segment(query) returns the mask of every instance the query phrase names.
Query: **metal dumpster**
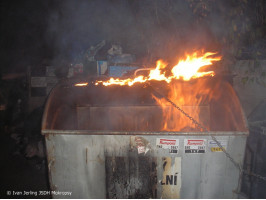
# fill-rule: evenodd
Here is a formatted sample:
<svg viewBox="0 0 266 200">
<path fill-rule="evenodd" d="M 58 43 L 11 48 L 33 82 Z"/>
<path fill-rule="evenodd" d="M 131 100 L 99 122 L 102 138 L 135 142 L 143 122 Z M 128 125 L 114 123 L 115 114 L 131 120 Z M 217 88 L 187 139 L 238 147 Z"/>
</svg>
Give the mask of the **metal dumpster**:
<svg viewBox="0 0 266 200">
<path fill-rule="evenodd" d="M 75 87 L 74 81 L 66 80 L 57 85 L 52 91 L 47 101 L 42 124 L 42 132 L 45 136 L 48 161 L 50 187 L 54 198 L 199 198 L 237 198 L 237 192 L 240 182 L 239 171 L 221 150 L 211 136 L 216 138 L 236 162 L 242 164 L 244 156 L 246 140 L 248 133 L 245 119 L 241 107 L 234 108 L 235 103 L 231 109 L 236 109 L 235 116 L 237 120 L 238 127 L 230 126 L 225 126 L 222 117 L 224 110 L 216 111 L 220 106 L 217 102 L 199 106 L 201 111 L 200 120 L 211 132 L 202 132 L 192 129 L 184 129 L 180 131 L 162 131 L 162 125 L 163 117 L 161 108 L 155 103 L 150 90 L 142 85 L 130 86 L 113 86 L 109 87 L 89 85 L 82 87 Z M 193 112 L 193 104 L 181 106 L 188 114 Z M 71 192 L 71 196 L 67 195 L 63 192 Z"/>
</svg>

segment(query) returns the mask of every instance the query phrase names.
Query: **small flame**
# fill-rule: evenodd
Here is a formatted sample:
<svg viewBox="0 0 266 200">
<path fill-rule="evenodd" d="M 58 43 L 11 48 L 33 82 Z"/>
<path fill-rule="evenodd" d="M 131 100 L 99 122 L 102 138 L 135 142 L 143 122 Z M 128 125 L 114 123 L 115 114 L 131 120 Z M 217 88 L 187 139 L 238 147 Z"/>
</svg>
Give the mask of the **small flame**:
<svg viewBox="0 0 266 200">
<path fill-rule="evenodd" d="M 103 86 L 118 85 L 122 85 L 120 86 L 126 85 L 131 86 L 137 83 L 144 83 L 151 80 L 164 81 L 168 83 L 175 79 L 182 79 L 185 81 L 189 81 L 189 80 L 205 76 L 214 76 L 214 71 L 201 72 L 202 67 L 212 65 L 213 61 L 217 61 L 221 60 L 221 57 L 210 57 L 216 54 L 212 52 L 208 52 L 201 56 L 198 56 L 198 52 L 195 52 L 191 55 L 187 55 L 185 59 L 178 62 L 175 66 L 171 68 L 171 74 L 167 76 L 165 70 L 169 66 L 162 60 L 158 60 L 156 64 L 156 68 L 151 70 L 147 77 L 142 76 L 138 76 L 133 79 L 129 78 L 127 79 L 111 78 L 106 81 L 96 81 L 95 85 L 99 85 L 101 82 Z"/>
<path fill-rule="evenodd" d="M 171 82 L 171 78 L 166 76 L 164 71 L 163 73 L 162 70 L 166 68 L 167 64 L 162 60 L 158 60 L 157 63 L 156 68 L 154 70 L 150 70 L 150 72 L 148 80 L 152 80 L 165 81 L 168 83 Z"/>
<path fill-rule="evenodd" d="M 84 83 L 78 83 L 74 85 L 77 87 L 83 87 L 88 85 L 88 82 L 82 82 Z"/>
</svg>

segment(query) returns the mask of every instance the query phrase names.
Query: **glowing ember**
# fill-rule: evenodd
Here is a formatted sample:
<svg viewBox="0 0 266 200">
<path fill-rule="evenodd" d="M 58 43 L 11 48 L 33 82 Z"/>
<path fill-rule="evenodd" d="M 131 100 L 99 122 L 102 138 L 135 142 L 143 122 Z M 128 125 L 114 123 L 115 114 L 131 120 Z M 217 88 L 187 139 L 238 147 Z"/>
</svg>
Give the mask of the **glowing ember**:
<svg viewBox="0 0 266 200">
<path fill-rule="evenodd" d="M 137 83 L 143 83 L 151 80 L 164 81 L 168 83 L 175 79 L 181 79 L 185 81 L 189 81 L 191 79 L 197 78 L 205 76 L 214 76 L 214 71 L 201 72 L 202 67 L 208 66 L 213 64 L 213 61 L 217 61 L 221 60 L 221 57 L 210 57 L 216 54 L 212 52 L 208 52 L 201 56 L 198 56 L 198 52 L 196 52 L 191 55 L 187 55 L 185 59 L 179 61 L 177 65 L 173 66 L 171 69 L 171 74 L 167 76 L 165 70 L 168 67 L 166 63 L 159 59 L 157 62 L 156 68 L 151 70 L 147 77 L 142 76 L 138 76 L 133 79 L 129 78 L 127 79 L 111 78 L 106 81 L 97 81 L 94 85 L 99 85 L 100 83 L 105 86 L 114 85 L 122 85 L 120 86 L 126 85 L 131 86 Z"/>
<path fill-rule="evenodd" d="M 89 84 L 86 82 L 82 83 L 78 83 L 74 85 L 77 87 L 81 87 L 86 86 Z"/>
</svg>

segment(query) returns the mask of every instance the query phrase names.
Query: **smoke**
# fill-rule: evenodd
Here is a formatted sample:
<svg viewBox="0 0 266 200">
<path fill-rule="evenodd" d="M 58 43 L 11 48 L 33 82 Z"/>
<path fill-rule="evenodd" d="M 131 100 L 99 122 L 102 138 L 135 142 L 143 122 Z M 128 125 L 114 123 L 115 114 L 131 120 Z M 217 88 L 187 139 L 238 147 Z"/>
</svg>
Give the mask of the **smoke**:
<svg viewBox="0 0 266 200">
<path fill-rule="evenodd" d="M 56 2 L 49 14 L 48 20 L 47 39 L 53 46 L 55 57 L 67 57 L 71 59 L 75 58 L 79 53 L 105 39 L 109 45 L 113 43 L 121 45 L 126 53 L 136 54 L 138 58 L 145 57 L 148 62 L 157 58 L 164 58 L 170 61 L 175 60 L 186 52 L 202 49 L 223 52 L 229 49 L 225 46 L 229 43 L 224 39 L 231 34 L 233 26 L 241 27 L 241 21 L 245 18 L 237 14 L 227 15 L 226 12 L 232 11 L 232 4 L 230 1 L 211 1 L 171 0 L 147 0 L 143 1 L 117 0 L 95 0 L 87 1 L 83 0 L 79 1 L 66 0 Z M 228 27 L 228 21 L 232 20 L 232 26 Z M 238 3 L 233 9 L 239 9 Z"/>
<path fill-rule="evenodd" d="M 146 56 L 153 58 L 164 58 L 176 56 L 179 52 L 183 52 L 193 46 L 206 46 L 208 36 L 204 41 L 203 36 L 207 32 L 202 28 L 194 25 L 192 12 L 187 1 L 155 1 L 151 0 L 139 1 L 110 0 L 82 1 L 76 2 L 68 0 L 60 2 L 50 14 L 49 19 L 49 23 L 47 31 L 47 38 L 52 41 L 55 51 L 55 56 L 69 56 L 73 58 L 80 52 L 104 39 L 111 43 L 119 44 L 123 47 L 124 52 L 136 54 L 137 57 Z"/>
<path fill-rule="evenodd" d="M 201 49 L 230 53 L 243 45 L 247 47 L 255 45 L 254 39 L 258 38 L 256 44 L 260 47 L 261 41 L 265 40 L 265 31 L 263 32 L 266 20 L 265 14 L 266 7 L 263 0 L 238 0 L 234 1 L 226 0 L 221 1 L 207 0 L 85 0 L 75 1 L 71 0 L 44 1 L 40 3 L 35 1 L 19 2 L 2 2 L 3 7 L 1 33 L 1 54 L 4 62 L 10 66 L 19 65 L 26 65 L 32 62 L 41 63 L 44 58 L 59 59 L 63 57 L 72 60 L 83 51 L 105 39 L 108 45 L 115 43 L 121 45 L 125 53 L 135 54 L 137 58 L 145 58 L 148 63 L 156 58 L 175 59 L 186 52 Z"/>
<path fill-rule="evenodd" d="M 87 49 L 92 45 L 94 45 L 104 39 L 108 41 L 122 44 L 126 44 L 126 41 L 132 39 L 130 36 L 129 31 L 133 31 L 132 27 L 133 25 L 133 18 L 128 9 L 127 1 L 114 1 L 114 2 L 105 0 L 95 1 L 79 1 L 78 3 L 70 0 L 60 2 L 50 14 L 49 19 L 49 25 L 47 31 L 47 38 L 53 43 L 55 51 L 55 56 L 67 56 L 73 58 L 83 51 Z"/>
</svg>

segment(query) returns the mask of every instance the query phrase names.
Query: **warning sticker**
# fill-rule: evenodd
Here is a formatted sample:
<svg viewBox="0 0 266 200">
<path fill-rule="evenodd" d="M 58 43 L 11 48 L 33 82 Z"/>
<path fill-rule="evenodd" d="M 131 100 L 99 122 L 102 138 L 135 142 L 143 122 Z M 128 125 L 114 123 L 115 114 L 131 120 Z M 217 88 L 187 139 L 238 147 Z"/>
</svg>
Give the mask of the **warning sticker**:
<svg viewBox="0 0 266 200">
<path fill-rule="evenodd" d="M 208 145 L 212 152 L 222 152 L 222 150 L 214 140 L 209 140 L 208 143 Z M 226 151 L 227 145 L 227 140 L 217 140 L 222 146 Z"/>
<path fill-rule="evenodd" d="M 179 150 L 179 139 L 169 139 L 161 138 L 157 138 L 156 140 L 156 144 L 157 148 L 168 149 L 169 149 L 169 153 L 173 153 L 177 154 Z"/>
<path fill-rule="evenodd" d="M 206 139 L 184 139 L 184 145 L 185 153 L 205 153 L 206 149 Z"/>
</svg>

